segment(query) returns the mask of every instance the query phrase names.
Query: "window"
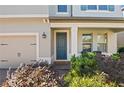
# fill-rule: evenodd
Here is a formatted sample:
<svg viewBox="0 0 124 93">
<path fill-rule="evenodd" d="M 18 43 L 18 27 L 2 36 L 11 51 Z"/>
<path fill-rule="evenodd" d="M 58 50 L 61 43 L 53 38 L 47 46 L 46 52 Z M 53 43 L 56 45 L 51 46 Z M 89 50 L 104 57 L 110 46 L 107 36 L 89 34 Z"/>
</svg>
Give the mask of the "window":
<svg viewBox="0 0 124 93">
<path fill-rule="evenodd" d="M 81 5 L 80 7 L 82 11 L 89 10 L 97 10 L 97 5 Z"/>
<path fill-rule="evenodd" d="M 89 43 L 85 44 L 87 43 L 83 44 L 83 51 L 86 52 L 91 52 L 92 50 L 92 45 L 90 43 L 88 44 Z"/>
<path fill-rule="evenodd" d="M 83 51 L 87 52 L 91 52 L 92 50 L 92 41 L 93 39 L 92 34 L 83 34 L 82 37 L 82 43 L 83 41 L 82 47 Z"/>
<path fill-rule="evenodd" d="M 104 34 L 97 34 L 97 50 L 103 52 L 107 52 L 107 34 L 106 33 Z"/>
<path fill-rule="evenodd" d="M 67 12 L 67 5 L 58 5 L 58 12 Z"/>
<path fill-rule="evenodd" d="M 97 5 L 88 5 L 88 10 L 97 10 Z"/>
<path fill-rule="evenodd" d="M 99 10 L 105 10 L 106 12 L 106 10 L 110 11 L 114 11 L 114 5 L 99 5 Z"/>
<path fill-rule="evenodd" d="M 93 10 L 100 11 L 98 10 L 103 11 L 114 11 L 115 10 L 114 7 L 115 9 L 114 5 L 82 5 L 80 6 L 81 10 L 82 11 Z"/>
<path fill-rule="evenodd" d="M 80 7 L 82 11 L 88 10 L 87 9 L 87 5 L 81 5 Z"/>
<path fill-rule="evenodd" d="M 114 11 L 115 9 L 114 10 L 114 5 L 109 5 L 108 8 L 109 11 Z"/>
<path fill-rule="evenodd" d="M 107 5 L 99 5 L 99 10 L 108 10 L 107 7 Z"/>
</svg>

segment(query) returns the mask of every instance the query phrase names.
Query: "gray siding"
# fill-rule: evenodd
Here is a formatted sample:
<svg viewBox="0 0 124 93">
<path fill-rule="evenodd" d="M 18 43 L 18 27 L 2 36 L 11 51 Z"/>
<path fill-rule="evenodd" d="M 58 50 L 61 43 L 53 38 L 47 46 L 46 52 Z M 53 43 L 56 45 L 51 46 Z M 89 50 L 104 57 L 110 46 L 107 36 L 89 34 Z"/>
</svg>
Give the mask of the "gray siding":
<svg viewBox="0 0 124 93">
<path fill-rule="evenodd" d="M 115 5 L 115 11 L 111 12 L 112 11 L 108 12 L 110 11 L 81 11 L 80 6 L 81 5 L 71 5 L 73 6 L 69 5 L 68 6 L 68 12 L 66 13 L 58 13 L 57 10 L 57 5 L 51 5 L 53 6 L 49 6 L 49 15 L 55 17 L 122 17 L 123 14 L 121 10 L 121 6 L 119 5 Z"/>
<path fill-rule="evenodd" d="M 115 6 L 115 11 L 112 12 L 106 11 L 107 12 L 103 11 L 105 12 L 101 11 L 81 11 L 80 6 L 78 5 L 74 5 L 72 11 L 73 9 L 73 16 L 76 17 L 122 17 L 122 15 L 121 6 L 117 6 L 119 5 Z"/>
<path fill-rule="evenodd" d="M 48 15 L 49 10 L 48 12 L 48 6 L 46 5 L 1 5 L 0 8 L 0 15 L 32 15 L 30 14 L 35 15 Z"/>
<path fill-rule="evenodd" d="M 69 4 L 67 7 L 67 13 L 59 13 L 58 10 L 57 5 L 50 5 L 49 8 L 49 16 L 56 17 L 70 17 L 71 15 L 71 6 Z"/>
<path fill-rule="evenodd" d="M 44 16 L 57 17 L 122 17 L 122 13 L 123 14 L 121 10 L 121 6 L 117 5 L 116 7 L 115 5 L 115 11 L 113 12 L 105 12 L 95 11 L 97 12 L 93 11 L 94 12 L 88 11 L 81 11 L 80 9 L 80 5 L 71 5 L 73 6 L 69 5 L 67 7 L 67 13 L 61 13 L 57 12 L 57 5 L 0 5 L 0 16 L 1 16 L 18 15 L 16 16 L 21 15 L 31 15 L 29 16 L 35 15 L 42 16 L 46 17 Z"/>
</svg>

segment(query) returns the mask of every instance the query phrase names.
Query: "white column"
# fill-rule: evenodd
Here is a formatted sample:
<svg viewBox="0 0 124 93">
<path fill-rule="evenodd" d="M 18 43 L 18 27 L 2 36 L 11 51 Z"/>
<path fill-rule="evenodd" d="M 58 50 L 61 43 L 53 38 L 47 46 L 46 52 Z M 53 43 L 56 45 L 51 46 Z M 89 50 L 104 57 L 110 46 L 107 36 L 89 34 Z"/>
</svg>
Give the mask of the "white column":
<svg viewBox="0 0 124 93">
<path fill-rule="evenodd" d="M 93 47 L 92 51 L 97 51 L 97 32 L 94 31 L 93 34 L 93 43 L 92 47 Z"/>
<path fill-rule="evenodd" d="M 71 55 L 74 55 L 74 53 L 77 57 L 78 51 L 78 27 L 75 25 L 74 24 L 71 28 Z"/>
<path fill-rule="evenodd" d="M 111 32 L 109 32 L 108 37 L 108 53 L 113 54 L 111 53 L 116 53 L 117 51 L 117 33 Z"/>
</svg>

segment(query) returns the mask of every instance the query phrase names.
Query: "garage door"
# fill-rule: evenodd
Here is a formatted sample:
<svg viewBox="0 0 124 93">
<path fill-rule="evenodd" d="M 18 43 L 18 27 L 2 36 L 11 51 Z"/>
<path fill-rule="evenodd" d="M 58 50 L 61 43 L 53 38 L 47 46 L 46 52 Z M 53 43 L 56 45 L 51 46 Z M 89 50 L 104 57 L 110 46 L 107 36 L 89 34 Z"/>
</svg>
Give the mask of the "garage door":
<svg viewBox="0 0 124 93">
<path fill-rule="evenodd" d="M 32 36 L 34 35 L 30 36 L 0 36 L 0 68 L 7 68 L 11 66 L 13 68 L 14 68 L 18 67 L 20 63 L 32 63 L 36 61 L 36 36 Z"/>
</svg>

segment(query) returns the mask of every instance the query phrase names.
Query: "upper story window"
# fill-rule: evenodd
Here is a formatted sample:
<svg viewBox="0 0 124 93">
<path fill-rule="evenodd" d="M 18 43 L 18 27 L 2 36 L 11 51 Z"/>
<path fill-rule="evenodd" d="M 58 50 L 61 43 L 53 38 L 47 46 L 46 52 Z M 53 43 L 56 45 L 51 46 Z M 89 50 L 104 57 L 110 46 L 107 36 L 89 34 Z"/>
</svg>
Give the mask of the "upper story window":
<svg viewBox="0 0 124 93">
<path fill-rule="evenodd" d="M 108 10 L 108 9 L 107 5 L 99 5 L 99 10 Z"/>
<path fill-rule="evenodd" d="M 67 5 L 58 5 L 58 12 L 67 12 Z"/>
<path fill-rule="evenodd" d="M 106 10 L 110 11 L 114 11 L 114 5 L 100 5 L 98 6 L 99 10 L 103 10 L 108 11 Z"/>
<path fill-rule="evenodd" d="M 87 6 L 88 10 L 97 10 L 97 5 L 89 5 Z"/>
<path fill-rule="evenodd" d="M 114 5 L 81 5 L 81 11 L 86 11 L 91 10 L 95 11 L 93 10 L 98 11 L 114 11 L 115 9 Z"/>
</svg>

